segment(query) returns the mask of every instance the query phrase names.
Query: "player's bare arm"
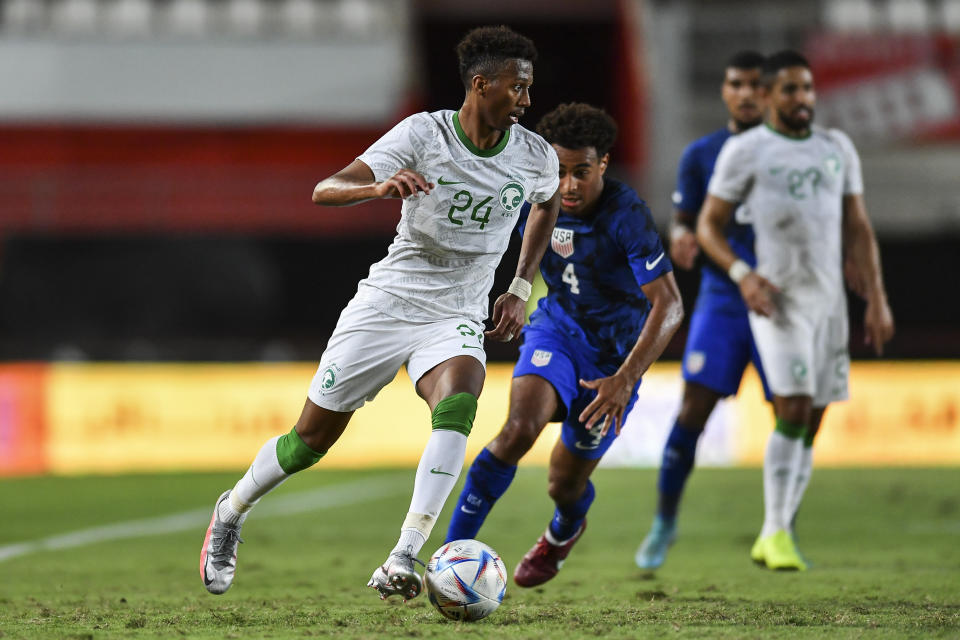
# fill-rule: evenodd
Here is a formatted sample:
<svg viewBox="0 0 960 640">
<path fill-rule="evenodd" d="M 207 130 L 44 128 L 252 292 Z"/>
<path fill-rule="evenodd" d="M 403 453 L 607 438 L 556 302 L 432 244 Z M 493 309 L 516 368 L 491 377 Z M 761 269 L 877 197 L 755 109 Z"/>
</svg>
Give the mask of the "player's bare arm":
<svg viewBox="0 0 960 640">
<path fill-rule="evenodd" d="M 849 253 L 849 248 L 847 245 L 847 238 L 845 234 L 844 238 L 843 269 L 844 279 L 848 287 L 861 298 L 866 299 L 867 295 L 866 283 L 863 282 L 860 271 L 853 259 Z"/>
<path fill-rule="evenodd" d="M 866 209 L 863 196 L 858 194 L 849 194 L 844 196 L 843 205 L 843 231 L 847 260 L 853 277 L 860 285 L 858 293 L 865 299 L 866 303 L 864 322 L 866 343 L 872 346 L 877 355 L 882 355 L 884 344 L 892 338 L 895 330 L 892 312 L 889 306 L 883 280 L 878 245 Z"/>
<path fill-rule="evenodd" d="M 681 296 L 672 272 L 667 272 L 640 288 L 651 303 L 651 310 L 636 343 L 616 373 L 607 377 L 588 381 L 580 380 L 581 387 L 597 390 L 597 396 L 584 410 L 578 418 L 589 430 L 599 418 L 604 418 L 604 436 L 612 423 L 618 435 L 623 425 L 624 412 L 630 400 L 637 381 L 660 356 L 681 323 L 684 315 Z"/>
<path fill-rule="evenodd" d="M 418 173 L 409 169 L 401 169 L 390 178 L 381 182 L 377 182 L 371 168 L 359 158 L 343 169 L 317 184 L 313 191 L 312 200 L 314 204 L 329 206 L 345 206 L 380 198 L 406 198 L 418 192 L 429 193 L 435 186 Z"/>
<path fill-rule="evenodd" d="M 556 193 L 549 199 L 541 203 L 533 204 L 529 213 L 525 232 L 523 236 L 515 277 L 528 283 L 532 283 L 549 241 L 559 213 L 560 197 Z M 495 328 L 484 333 L 487 338 L 504 342 L 508 342 L 518 335 L 524 324 L 526 307 L 526 300 L 510 292 L 500 295 L 496 300 L 491 318 Z"/>
<path fill-rule="evenodd" d="M 699 253 L 699 247 L 695 233 L 696 223 L 696 216 L 690 212 L 674 209 L 671 222 L 669 239 L 670 245 L 670 258 L 674 265 L 685 270 L 693 269 L 696 258 Z"/>
<path fill-rule="evenodd" d="M 707 255 L 739 285 L 741 293 L 748 308 L 756 313 L 765 316 L 770 316 L 777 310 L 772 297 L 780 289 L 758 274 L 737 257 L 730 246 L 724 234 L 724 230 L 736 207 L 736 204 L 708 194 L 700 214 L 697 226 L 697 239 Z"/>
</svg>

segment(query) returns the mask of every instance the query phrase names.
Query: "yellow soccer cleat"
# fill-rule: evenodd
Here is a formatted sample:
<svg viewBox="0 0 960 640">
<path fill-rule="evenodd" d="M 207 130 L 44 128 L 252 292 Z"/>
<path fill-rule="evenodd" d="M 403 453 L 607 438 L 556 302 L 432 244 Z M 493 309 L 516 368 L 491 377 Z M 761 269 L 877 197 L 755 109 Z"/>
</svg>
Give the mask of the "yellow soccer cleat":
<svg viewBox="0 0 960 640">
<path fill-rule="evenodd" d="M 793 570 L 800 571 L 807 571 L 807 565 L 801 557 L 789 532 L 785 530 L 781 530 L 764 538 L 759 542 L 766 565 L 769 569 L 789 571 Z"/>
<path fill-rule="evenodd" d="M 751 549 L 750 553 L 750 557 L 753 562 L 759 565 L 766 566 L 766 562 L 764 552 L 764 542 L 765 538 L 759 535 L 758 536 Z"/>
</svg>

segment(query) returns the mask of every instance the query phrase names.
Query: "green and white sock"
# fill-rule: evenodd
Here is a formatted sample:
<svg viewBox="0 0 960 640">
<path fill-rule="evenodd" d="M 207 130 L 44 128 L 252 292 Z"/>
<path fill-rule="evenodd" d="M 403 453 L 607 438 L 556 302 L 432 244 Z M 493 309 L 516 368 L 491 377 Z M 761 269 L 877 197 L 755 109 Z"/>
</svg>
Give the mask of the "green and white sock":
<svg viewBox="0 0 960 640">
<path fill-rule="evenodd" d="M 805 427 L 777 418 L 776 428 L 769 439 L 765 455 L 763 476 L 765 516 L 761 536 L 765 537 L 781 530 L 788 530 L 792 512 L 792 497 L 802 454 Z"/>
<path fill-rule="evenodd" d="M 467 393 L 460 393 L 444 399 L 437 404 L 432 415 L 432 433 L 419 462 L 409 512 L 401 528 L 401 534 L 394 551 L 417 555 L 429 537 L 436 520 L 456 482 L 462 469 L 468 435 L 472 427 L 477 405 L 476 397 Z"/>
<path fill-rule="evenodd" d="M 417 555 L 429 537 L 436 520 L 456 482 L 462 469 L 465 453 L 467 437 L 460 432 L 444 430 L 433 430 L 417 469 L 413 493 L 407 518 L 401 529 L 401 536 L 394 550 Z"/>
<path fill-rule="evenodd" d="M 325 454 L 314 451 L 307 446 L 293 428 L 288 434 L 272 438 L 265 443 L 258 453 L 250 467 L 231 492 L 229 499 L 221 503 L 219 510 L 219 518 L 229 524 L 240 524 L 259 499 L 288 479 L 291 475 L 316 463 Z"/>
<path fill-rule="evenodd" d="M 798 510 L 812 475 L 813 457 L 813 448 L 811 443 L 804 442 L 798 467 L 798 470 L 795 477 L 795 484 L 791 496 L 791 502 L 789 511 L 790 517 L 790 522 L 792 523 Z"/>
<path fill-rule="evenodd" d="M 401 533 L 397 543 L 391 553 L 403 553 L 416 557 L 429 537 L 436 520 L 436 518 L 428 515 L 409 512 L 401 528 Z"/>
</svg>

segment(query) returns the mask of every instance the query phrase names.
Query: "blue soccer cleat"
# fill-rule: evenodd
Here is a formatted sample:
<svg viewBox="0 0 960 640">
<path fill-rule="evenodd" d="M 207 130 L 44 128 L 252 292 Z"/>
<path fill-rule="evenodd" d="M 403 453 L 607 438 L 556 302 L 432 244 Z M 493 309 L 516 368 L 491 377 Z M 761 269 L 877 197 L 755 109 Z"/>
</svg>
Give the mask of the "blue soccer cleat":
<svg viewBox="0 0 960 640">
<path fill-rule="evenodd" d="M 638 568 L 648 570 L 657 569 L 664 564 L 669 547 L 673 544 L 676 538 L 676 520 L 667 520 L 657 515 L 654 520 L 650 531 L 638 549 L 635 555 L 635 562 Z"/>
</svg>

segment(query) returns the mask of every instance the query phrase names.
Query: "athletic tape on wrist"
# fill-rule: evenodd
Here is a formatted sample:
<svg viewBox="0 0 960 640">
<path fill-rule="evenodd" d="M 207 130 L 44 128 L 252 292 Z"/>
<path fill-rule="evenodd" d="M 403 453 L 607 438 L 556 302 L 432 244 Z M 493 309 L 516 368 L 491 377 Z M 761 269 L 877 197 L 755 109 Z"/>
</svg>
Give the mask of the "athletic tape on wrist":
<svg viewBox="0 0 960 640">
<path fill-rule="evenodd" d="M 734 283 L 739 284 L 745 276 L 749 274 L 753 269 L 744 261 L 740 259 L 736 259 L 729 268 L 727 274 Z"/>
<path fill-rule="evenodd" d="M 532 291 L 532 284 L 524 279 L 515 276 L 508 289 L 507 292 L 516 296 L 525 302 L 528 301 Z"/>
</svg>

